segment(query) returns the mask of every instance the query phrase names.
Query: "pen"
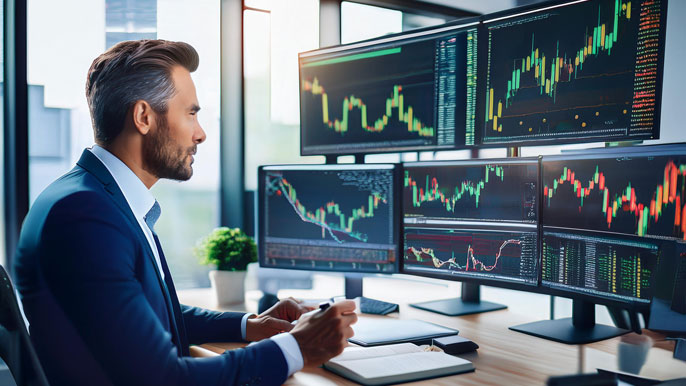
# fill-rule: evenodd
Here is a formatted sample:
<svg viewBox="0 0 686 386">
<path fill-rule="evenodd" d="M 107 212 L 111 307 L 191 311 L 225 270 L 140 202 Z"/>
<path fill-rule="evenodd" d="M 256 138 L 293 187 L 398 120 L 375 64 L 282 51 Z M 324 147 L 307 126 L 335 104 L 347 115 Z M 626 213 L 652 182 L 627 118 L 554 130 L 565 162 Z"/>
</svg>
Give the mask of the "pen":
<svg viewBox="0 0 686 386">
<path fill-rule="evenodd" d="M 307 315 L 313 314 L 318 312 L 322 312 L 326 310 L 331 306 L 331 302 L 326 301 L 319 304 L 318 308 L 308 312 L 301 315 L 301 317 Z M 295 320 L 291 322 L 291 324 L 296 325 L 298 321 L 299 320 Z"/>
</svg>

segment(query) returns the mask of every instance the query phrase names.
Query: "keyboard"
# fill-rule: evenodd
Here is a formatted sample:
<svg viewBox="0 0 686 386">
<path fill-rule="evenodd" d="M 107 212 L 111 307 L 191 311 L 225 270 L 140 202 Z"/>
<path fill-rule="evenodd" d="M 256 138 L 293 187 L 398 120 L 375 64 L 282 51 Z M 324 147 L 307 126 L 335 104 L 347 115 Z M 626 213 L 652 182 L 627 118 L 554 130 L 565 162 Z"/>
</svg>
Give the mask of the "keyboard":
<svg viewBox="0 0 686 386">
<path fill-rule="evenodd" d="M 398 304 L 381 301 L 364 297 L 360 297 L 360 312 L 370 314 L 384 315 L 388 314 L 392 312 L 397 312 L 399 308 Z"/>
</svg>

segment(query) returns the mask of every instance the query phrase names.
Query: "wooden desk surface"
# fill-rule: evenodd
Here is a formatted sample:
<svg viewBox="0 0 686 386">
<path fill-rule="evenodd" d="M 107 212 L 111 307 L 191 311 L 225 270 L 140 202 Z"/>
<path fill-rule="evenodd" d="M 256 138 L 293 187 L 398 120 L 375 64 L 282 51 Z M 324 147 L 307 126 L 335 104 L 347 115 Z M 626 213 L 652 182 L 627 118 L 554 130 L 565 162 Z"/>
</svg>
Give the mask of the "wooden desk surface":
<svg viewBox="0 0 686 386">
<path fill-rule="evenodd" d="M 459 384 L 470 385 L 497 384 L 520 385 L 543 384 L 551 375 L 567 375 L 582 372 L 595 372 L 596 367 L 617 371 L 617 348 L 620 338 L 579 346 L 562 344 L 537 338 L 509 330 L 508 326 L 540 320 L 540 316 L 518 313 L 511 310 L 505 310 L 459 317 L 449 317 L 413 308 L 406 304 L 419 300 L 428 300 L 445 296 L 430 296 L 437 289 L 429 287 L 424 283 L 383 280 L 384 293 L 397 295 L 386 296 L 381 300 L 394 301 L 400 304 L 400 312 L 381 318 L 419 319 L 460 330 L 459 335 L 476 342 L 480 347 L 476 352 L 460 356 L 473 362 L 476 368 L 475 372 L 434 379 L 415 383 L 438 385 Z M 662 379 L 686 377 L 686 363 L 672 358 L 673 343 L 663 341 L 663 336 L 647 331 L 656 343 L 649 353 L 640 375 Z M 321 368 L 305 368 L 288 379 L 286 385 L 323 385 L 330 384 L 353 385 L 356 384 Z M 214 343 L 202 346 L 209 350 L 219 352 L 244 346 L 236 343 Z M 376 316 L 361 315 L 361 318 L 380 318 Z M 418 297 L 409 294 L 424 294 Z M 365 292 L 367 292 L 367 281 L 365 281 Z M 192 296 L 199 297 L 200 291 Z"/>
</svg>

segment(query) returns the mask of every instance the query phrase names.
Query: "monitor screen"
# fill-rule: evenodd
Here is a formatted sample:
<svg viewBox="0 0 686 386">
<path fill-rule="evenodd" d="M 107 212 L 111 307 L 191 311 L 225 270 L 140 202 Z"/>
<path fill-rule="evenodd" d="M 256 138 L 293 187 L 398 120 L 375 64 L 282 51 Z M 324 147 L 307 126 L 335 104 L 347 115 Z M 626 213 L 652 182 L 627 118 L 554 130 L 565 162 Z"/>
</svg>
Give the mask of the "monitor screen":
<svg viewBox="0 0 686 386">
<path fill-rule="evenodd" d="M 484 144 L 537 144 L 569 142 L 613 141 L 658 138 L 667 6 L 667 0 L 599 0 L 595 1 L 567 1 L 549 4 L 537 9 L 520 9 L 487 16 L 481 34 L 485 51 L 484 75 L 479 74 L 483 95 L 478 102 L 484 105 L 479 120 Z"/>
<path fill-rule="evenodd" d="M 355 272 L 397 272 L 397 264 L 399 221 L 396 167 L 391 165 L 295 165 L 291 166 L 264 166 L 259 169 L 259 191 L 258 204 L 260 265 L 264 267 Z"/>
<path fill-rule="evenodd" d="M 300 75 L 301 147 L 302 155 L 333 154 L 346 154 L 408 150 L 433 150 L 475 145 L 477 54 L 477 21 L 471 23 L 382 38 L 371 41 L 301 53 L 299 57 Z"/>
<path fill-rule="evenodd" d="M 428 219 L 441 220 L 471 220 L 500 222 L 504 221 L 515 222 L 536 223 L 538 219 L 537 205 L 538 193 L 538 161 L 533 159 L 515 161 L 489 160 L 449 162 L 413 163 L 405 164 L 403 184 L 403 203 L 405 223 L 424 222 Z"/>
<path fill-rule="evenodd" d="M 462 280 L 470 278 L 492 283 L 501 282 L 517 283 L 534 286 L 538 284 L 538 234 L 535 226 L 529 228 L 500 226 L 490 227 L 463 224 L 449 227 L 434 226 L 420 227 L 406 227 L 404 233 L 404 250 L 403 273 L 424 275 L 447 279 Z"/>
<path fill-rule="evenodd" d="M 414 274 L 456 280 L 476 280 L 495 285 L 520 285 L 537 286 L 539 273 L 538 249 L 538 161 L 534 159 L 502 160 L 490 160 L 419 163 L 405 164 L 403 183 L 404 245 L 403 273 Z"/>
<path fill-rule="evenodd" d="M 543 189 L 542 216 L 542 225 L 560 228 L 591 230 L 610 233 L 686 240 L 686 145 L 669 145 L 619 149 L 607 149 L 603 151 L 544 157 L 542 163 L 542 185 Z"/>
<path fill-rule="evenodd" d="M 541 163 L 542 193 L 541 211 L 542 241 L 542 285 L 574 294 L 582 294 L 622 302 L 649 304 L 652 295 L 651 280 L 656 271 L 659 250 L 664 242 L 685 239 L 684 215 L 686 204 L 686 145 L 677 144 L 582 151 L 554 156 L 544 156 Z"/>
<path fill-rule="evenodd" d="M 652 296 L 652 280 L 656 269 L 660 244 L 659 240 L 630 236 L 598 234 L 597 232 L 557 232 L 544 227 L 542 242 L 542 257 L 541 266 L 543 286 L 568 292 L 586 294 L 594 297 L 623 302 L 634 302 L 648 304 Z"/>
</svg>

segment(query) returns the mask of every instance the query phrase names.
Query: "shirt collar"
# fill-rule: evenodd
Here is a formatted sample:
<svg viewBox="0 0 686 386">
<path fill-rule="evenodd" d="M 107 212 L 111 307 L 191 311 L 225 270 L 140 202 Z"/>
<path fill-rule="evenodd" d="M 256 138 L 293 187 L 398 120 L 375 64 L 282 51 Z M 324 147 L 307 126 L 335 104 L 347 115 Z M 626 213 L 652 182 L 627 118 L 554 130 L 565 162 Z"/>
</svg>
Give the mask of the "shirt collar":
<svg viewBox="0 0 686 386">
<path fill-rule="evenodd" d="M 93 145 L 89 150 L 103 163 L 112 176 L 122 192 L 128 203 L 135 217 L 142 220 L 155 203 L 155 198 L 144 184 L 133 172 L 130 168 L 114 155 L 105 149 L 97 145 Z"/>
</svg>

